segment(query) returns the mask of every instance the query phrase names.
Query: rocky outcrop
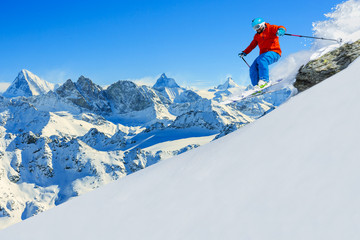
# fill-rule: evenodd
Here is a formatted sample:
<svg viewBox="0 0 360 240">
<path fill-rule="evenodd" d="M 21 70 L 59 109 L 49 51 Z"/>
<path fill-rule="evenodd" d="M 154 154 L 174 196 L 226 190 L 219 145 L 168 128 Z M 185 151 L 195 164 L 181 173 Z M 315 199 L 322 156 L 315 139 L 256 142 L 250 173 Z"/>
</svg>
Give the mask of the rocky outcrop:
<svg viewBox="0 0 360 240">
<path fill-rule="evenodd" d="M 120 114 L 144 110 L 156 104 L 163 104 L 163 100 L 167 102 L 165 98 L 160 98 L 155 91 L 148 87 L 144 86 L 138 86 L 134 83 L 130 81 L 118 81 L 110 86 L 106 91 L 106 95 L 108 99 L 112 104 L 112 108 L 115 112 Z"/>
<path fill-rule="evenodd" d="M 360 54 L 360 40 L 359 40 L 351 44 L 346 44 L 326 54 L 315 60 L 310 61 L 299 69 L 294 86 L 301 92 L 307 89 L 328 78 L 344 69 L 357 58 Z"/>
<path fill-rule="evenodd" d="M 89 79 L 81 76 L 75 84 L 72 80 L 68 80 L 61 86 L 55 92 L 61 97 L 67 99 L 79 107 L 87 109 L 93 111 L 97 113 L 100 112 L 104 112 L 109 113 L 111 110 L 110 106 L 101 87 L 95 84 Z"/>
<path fill-rule="evenodd" d="M 87 103 L 85 99 L 80 93 L 77 89 L 75 83 L 70 79 L 68 79 L 63 85 L 56 90 L 56 92 L 60 97 L 65 98 L 66 98 L 75 104 L 81 107 L 89 109 L 91 108 L 89 104 Z"/>
<path fill-rule="evenodd" d="M 198 127 L 207 129 L 212 130 L 219 130 L 223 128 L 224 124 L 218 113 L 214 111 L 209 112 L 195 111 L 191 111 L 177 117 L 170 127 L 175 128 L 185 128 Z"/>
</svg>

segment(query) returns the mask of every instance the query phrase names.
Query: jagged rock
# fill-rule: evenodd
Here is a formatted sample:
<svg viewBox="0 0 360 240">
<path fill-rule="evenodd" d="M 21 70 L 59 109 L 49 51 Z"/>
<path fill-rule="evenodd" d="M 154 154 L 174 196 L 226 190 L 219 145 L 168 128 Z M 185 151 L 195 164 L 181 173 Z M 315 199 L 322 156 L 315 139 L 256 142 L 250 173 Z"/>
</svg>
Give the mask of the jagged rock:
<svg viewBox="0 0 360 240">
<path fill-rule="evenodd" d="M 300 68 L 298 73 L 296 77 L 296 81 L 294 85 L 297 89 L 301 92 L 307 89 L 328 78 L 344 69 L 357 58 L 360 54 L 360 40 L 359 40 L 351 44 L 346 44 L 326 54 L 315 60 L 313 60 L 308 63 Z"/>
<path fill-rule="evenodd" d="M 10 217 L 10 215 L 9 210 L 5 207 L 0 205 L 0 217 Z"/>
<path fill-rule="evenodd" d="M 197 144 L 191 144 L 189 145 L 184 147 L 180 149 L 173 151 L 157 151 L 156 153 L 148 151 L 143 150 L 139 148 L 128 151 L 125 154 L 124 160 L 129 172 L 135 172 L 139 170 L 143 169 L 156 163 L 160 161 L 171 157 L 185 152 L 198 147 L 200 146 Z"/>
<path fill-rule="evenodd" d="M 46 209 L 39 204 L 35 202 L 28 202 L 27 201 L 26 206 L 21 217 L 22 219 L 26 219 L 33 216 L 37 215 L 39 213 L 44 211 Z"/>
<path fill-rule="evenodd" d="M 125 133 L 120 130 L 118 130 L 111 138 L 109 143 L 120 147 L 124 147 L 126 145 L 127 141 L 125 138 L 126 134 L 127 133 Z"/>
<path fill-rule="evenodd" d="M 66 98 L 72 102 L 76 105 L 77 105 L 84 108 L 90 109 L 90 107 L 84 98 L 77 89 L 75 83 L 70 79 L 68 79 L 65 83 L 56 90 L 56 93 L 61 97 Z"/>
<path fill-rule="evenodd" d="M 81 115 L 81 119 L 86 122 L 96 125 L 101 125 L 106 123 L 106 119 L 103 117 L 102 116 L 91 113 L 84 113 Z"/>
<path fill-rule="evenodd" d="M 165 127 L 165 125 L 164 124 L 160 122 L 157 122 L 151 125 L 152 126 L 147 126 L 145 130 L 143 132 L 147 133 L 152 131 L 155 130 L 164 129 Z"/>
<path fill-rule="evenodd" d="M 254 119 L 257 119 L 263 116 L 271 111 L 275 109 L 275 106 L 263 100 L 264 96 L 258 96 L 260 97 L 249 98 L 239 102 L 234 103 L 233 106 L 234 108 L 248 116 Z"/>
<path fill-rule="evenodd" d="M 170 113 L 176 116 L 179 116 L 188 112 L 193 111 L 197 111 L 208 112 L 213 110 L 212 101 L 208 99 L 202 98 L 198 100 L 193 102 L 175 103 L 171 104 L 168 109 Z"/>
<path fill-rule="evenodd" d="M 106 91 L 107 98 L 112 102 L 113 107 L 120 113 L 127 113 L 133 111 L 138 111 L 143 110 L 151 106 L 152 106 L 153 102 L 151 98 L 155 95 L 153 92 L 152 96 L 149 95 L 147 89 L 138 86 L 134 83 L 130 81 L 118 81 L 110 86 Z"/>
<path fill-rule="evenodd" d="M 217 130 L 222 129 L 223 125 L 223 124 L 220 117 L 219 116 L 215 111 L 209 112 L 194 111 L 190 111 L 190 112 L 184 114 L 177 117 L 176 119 L 170 127 L 175 128 L 183 128 L 198 127 L 205 128 L 211 130 Z"/>
<path fill-rule="evenodd" d="M 105 96 L 105 92 L 103 90 L 100 86 L 93 83 L 89 78 L 84 78 L 86 77 L 82 76 L 77 80 L 76 86 L 78 90 L 84 98 L 86 101 L 91 107 L 91 109 L 96 111 L 97 112 L 103 112 L 107 113 L 111 111 L 110 105 L 107 100 Z"/>
<path fill-rule="evenodd" d="M 229 134 L 229 133 L 233 132 L 238 129 L 246 125 L 246 123 L 244 123 L 238 122 L 240 123 L 235 123 L 226 125 L 221 131 L 214 139 L 215 140 L 219 138 Z"/>
<path fill-rule="evenodd" d="M 40 137 L 36 135 L 30 131 L 31 132 L 25 133 L 24 132 L 23 137 L 27 145 L 28 144 L 35 144 L 39 138 Z"/>
<path fill-rule="evenodd" d="M 99 131 L 99 130 L 95 128 L 91 128 L 88 133 L 81 137 L 79 139 L 87 144 L 92 147 L 96 149 L 99 147 L 97 146 L 104 146 L 106 143 L 110 138 L 103 133 Z"/>
<path fill-rule="evenodd" d="M 101 87 L 95 84 L 88 78 L 81 76 L 75 84 L 71 79 L 67 80 L 64 84 L 57 89 L 56 92 L 59 96 L 65 98 L 69 100 L 76 105 L 83 108 L 97 112 L 107 113 L 111 112 L 111 108 L 105 96 L 105 93 Z"/>
</svg>

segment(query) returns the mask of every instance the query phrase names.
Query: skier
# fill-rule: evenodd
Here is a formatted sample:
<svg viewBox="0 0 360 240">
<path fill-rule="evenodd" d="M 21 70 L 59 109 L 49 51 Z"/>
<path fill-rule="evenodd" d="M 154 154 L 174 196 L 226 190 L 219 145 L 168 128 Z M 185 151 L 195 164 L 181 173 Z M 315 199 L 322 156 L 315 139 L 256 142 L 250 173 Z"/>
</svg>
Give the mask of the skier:
<svg viewBox="0 0 360 240">
<path fill-rule="evenodd" d="M 250 53 L 258 45 L 260 49 L 260 54 L 253 63 L 250 68 L 250 76 L 252 85 L 261 88 L 265 87 L 269 82 L 269 70 L 268 65 L 276 62 L 280 59 L 281 55 L 281 51 L 279 41 L 279 36 L 283 36 L 286 32 L 286 28 L 282 26 L 272 25 L 266 22 L 261 18 L 256 18 L 252 20 L 252 26 L 257 33 L 255 35 L 253 40 L 250 44 L 245 50 L 238 54 L 240 58 L 243 57 Z"/>
</svg>

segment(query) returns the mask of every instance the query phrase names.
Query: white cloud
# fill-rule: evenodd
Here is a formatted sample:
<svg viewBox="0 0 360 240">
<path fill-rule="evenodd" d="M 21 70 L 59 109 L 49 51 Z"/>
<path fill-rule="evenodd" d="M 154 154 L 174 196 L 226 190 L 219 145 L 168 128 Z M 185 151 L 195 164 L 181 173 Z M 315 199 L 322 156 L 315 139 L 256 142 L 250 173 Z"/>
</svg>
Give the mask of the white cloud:
<svg viewBox="0 0 360 240">
<path fill-rule="evenodd" d="M 145 77 L 138 79 L 129 79 L 129 81 L 131 81 L 137 84 L 138 85 L 142 85 L 151 86 L 151 87 L 155 84 L 157 80 L 160 76 L 161 75 L 154 77 Z"/>
<path fill-rule="evenodd" d="M 40 75 L 40 77 L 45 80 L 52 83 L 59 84 L 64 82 L 68 79 L 70 78 L 68 72 L 64 70 L 56 69 L 45 72 L 41 77 Z"/>
</svg>

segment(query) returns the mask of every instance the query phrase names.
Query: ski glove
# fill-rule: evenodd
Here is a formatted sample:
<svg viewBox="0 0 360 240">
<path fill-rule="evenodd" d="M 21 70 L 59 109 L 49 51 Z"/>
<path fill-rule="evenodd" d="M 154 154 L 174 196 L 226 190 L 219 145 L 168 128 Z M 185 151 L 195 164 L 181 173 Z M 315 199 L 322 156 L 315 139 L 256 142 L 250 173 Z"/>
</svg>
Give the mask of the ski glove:
<svg viewBox="0 0 360 240">
<path fill-rule="evenodd" d="M 285 29 L 283 28 L 279 28 L 276 34 L 278 36 L 283 36 L 285 33 Z"/>
<path fill-rule="evenodd" d="M 247 55 L 245 52 L 242 52 L 238 54 L 239 57 L 243 57 Z"/>
</svg>

